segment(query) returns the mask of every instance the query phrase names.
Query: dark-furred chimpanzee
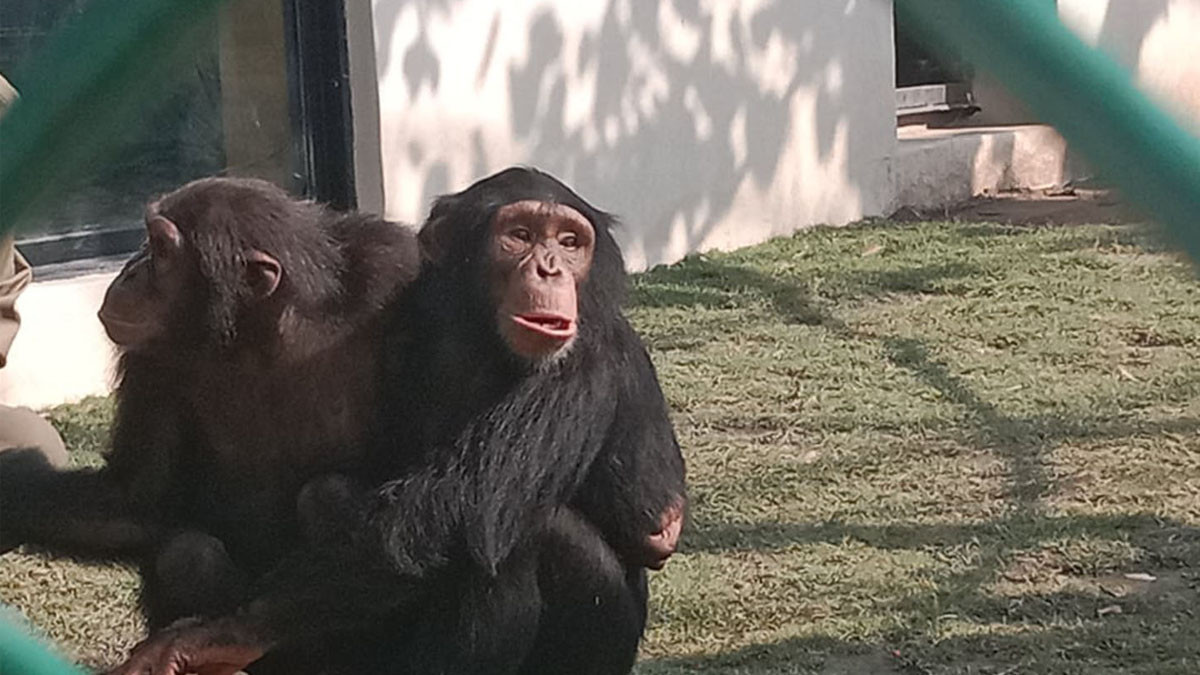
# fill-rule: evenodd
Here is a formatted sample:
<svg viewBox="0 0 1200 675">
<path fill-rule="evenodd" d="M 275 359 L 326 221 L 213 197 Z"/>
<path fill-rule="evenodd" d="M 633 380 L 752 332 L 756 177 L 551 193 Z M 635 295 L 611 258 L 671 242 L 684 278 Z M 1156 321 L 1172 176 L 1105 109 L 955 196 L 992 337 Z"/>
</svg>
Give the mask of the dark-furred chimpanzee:
<svg viewBox="0 0 1200 675">
<path fill-rule="evenodd" d="M 324 673 L 625 673 L 633 664 L 646 617 L 645 567 L 657 567 L 673 551 L 685 505 L 684 466 L 653 366 L 645 349 L 620 310 L 625 284 L 622 258 L 610 231 L 612 220 L 554 178 L 533 169 L 509 169 L 437 201 L 421 234 L 425 259 L 420 277 L 397 312 L 398 320 L 418 331 L 394 330 L 387 368 L 393 386 L 383 399 L 397 410 L 385 435 L 395 442 L 393 479 L 367 497 L 359 528 L 348 532 L 343 545 L 304 550 L 265 578 L 255 599 L 235 614 L 162 631 L 138 646 L 120 675 L 175 675 L 205 668 L 237 669 L 261 654 L 305 644 L 320 654 Z"/>
<path fill-rule="evenodd" d="M 420 265 L 417 240 L 412 230 L 370 216 L 334 213 L 313 202 L 294 199 L 273 184 L 253 179 L 212 178 L 194 181 L 150 204 L 146 210 L 147 245 L 128 262 L 107 292 L 99 317 L 120 352 L 112 446 L 105 465 L 97 470 L 54 471 L 35 453 L 10 452 L 0 458 L 0 535 L 9 544 L 24 542 L 56 552 L 106 559 L 133 559 L 143 564 L 143 606 L 152 629 L 186 616 L 223 614 L 242 603 L 249 583 L 273 566 L 301 537 L 297 500 L 304 484 L 315 476 L 360 463 L 377 408 L 377 363 L 386 306 L 416 277 Z"/>
</svg>

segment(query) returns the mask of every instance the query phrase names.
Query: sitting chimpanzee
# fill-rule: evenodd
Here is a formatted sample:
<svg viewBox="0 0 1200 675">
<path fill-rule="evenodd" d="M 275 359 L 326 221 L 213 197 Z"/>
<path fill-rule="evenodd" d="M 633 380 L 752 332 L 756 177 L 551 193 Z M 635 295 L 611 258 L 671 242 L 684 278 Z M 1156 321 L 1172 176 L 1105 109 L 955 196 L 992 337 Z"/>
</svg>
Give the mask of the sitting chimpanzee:
<svg viewBox="0 0 1200 675">
<path fill-rule="evenodd" d="M 195 181 L 147 206 L 147 246 L 130 260 L 109 288 L 99 318 L 121 352 L 112 445 L 104 468 L 54 472 L 35 452 L 9 452 L 1 456 L 0 537 L 7 545 L 24 542 L 58 552 L 104 559 L 132 559 L 142 564 L 142 604 L 152 629 L 182 617 L 224 614 L 244 602 L 247 585 L 278 562 L 300 536 L 296 501 L 303 485 L 313 477 L 360 465 L 377 407 L 377 363 L 385 309 L 419 271 L 418 245 L 413 231 L 369 216 L 333 213 L 311 202 L 294 199 L 273 184 L 251 179 L 218 178 Z"/>
<path fill-rule="evenodd" d="M 393 479 L 366 497 L 359 528 L 348 528 L 340 543 L 302 551 L 268 576 L 255 600 L 233 615 L 164 630 L 140 645 L 118 674 L 174 675 L 212 668 L 235 670 L 264 653 L 308 648 L 319 673 L 626 673 L 632 666 L 645 623 L 645 566 L 658 566 L 674 549 L 685 501 L 684 468 L 657 378 L 644 347 L 620 312 L 624 283 L 623 260 L 609 230 L 613 221 L 554 178 L 531 169 L 510 169 L 437 201 L 421 236 L 425 261 L 421 276 L 397 310 L 396 321 L 414 330 L 394 329 L 385 402 L 394 412 L 382 426 L 392 440 Z"/>
</svg>

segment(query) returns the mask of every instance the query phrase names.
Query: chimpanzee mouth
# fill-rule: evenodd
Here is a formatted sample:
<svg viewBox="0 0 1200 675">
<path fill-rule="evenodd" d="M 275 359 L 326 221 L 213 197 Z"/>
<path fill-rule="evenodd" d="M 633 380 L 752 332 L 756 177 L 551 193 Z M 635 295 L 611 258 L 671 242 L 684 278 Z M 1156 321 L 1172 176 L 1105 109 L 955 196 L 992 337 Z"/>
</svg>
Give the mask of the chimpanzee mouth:
<svg viewBox="0 0 1200 675">
<path fill-rule="evenodd" d="M 119 344 L 128 340 L 133 336 L 145 329 L 144 322 L 126 320 L 112 315 L 100 312 L 97 315 L 101 322 L 102 326 L 110 338 L 110 339 Z"/>
<path fill-rule="evenodd" d="M 542 313 L 531 313 L 529 314 L 512 315 L 513 321 L 518 325 L 528 330 L 544 336 L 560 340 L 570 339 L 575 333 L 575 324 L 573 319 L 561 315 Z"/>
</svg>

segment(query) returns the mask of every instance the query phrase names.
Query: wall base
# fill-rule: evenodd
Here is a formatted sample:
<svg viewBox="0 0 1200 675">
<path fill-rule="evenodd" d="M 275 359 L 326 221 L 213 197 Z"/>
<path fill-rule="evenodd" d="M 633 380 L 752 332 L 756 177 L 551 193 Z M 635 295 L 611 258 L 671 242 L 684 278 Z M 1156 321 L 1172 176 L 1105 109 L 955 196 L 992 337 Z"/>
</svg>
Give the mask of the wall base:
<svg viewBox="0 0 1200 675">
<path fill-rule="evenodd" d="M 898 132 L 898 148 L 894 166 L 897 207 L 921 209 L 939 208 L 965 201 L 975 196 L 1019 189 L 1041 189 L 1057 186 L 1082 177 L 1086 171 L 1081 162 L 1071 156 L 1065 141 L 1053 128 L 1042 125 L 941 129 L 930 129 L 923 127 L 903 127 Z"/>
</svg>

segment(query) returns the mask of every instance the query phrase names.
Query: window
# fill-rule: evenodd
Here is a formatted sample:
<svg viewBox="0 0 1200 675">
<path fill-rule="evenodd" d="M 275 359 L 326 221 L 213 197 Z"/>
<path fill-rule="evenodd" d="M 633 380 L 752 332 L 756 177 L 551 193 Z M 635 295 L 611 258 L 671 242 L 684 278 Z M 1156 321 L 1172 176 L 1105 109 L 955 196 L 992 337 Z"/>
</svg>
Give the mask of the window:
<svg viewBox="0 0 1200 675">
<path fill-rule="evenodd" d="M 130 120 L 114 152 L 103 158 L 85 181 L 64 187 L 61 201 L 26 222 L 17 245 L 33 265 L 127 253 L 142 242 L 142 209 L 147 199 L 197 177 L 215 174 L 256 176 L 341 207 L 353 206 L 353 190 L 348 75 L 342 2 L 326 0 L 234 0 L 223 5 L 216 18 L 203 27 L 206 47 L 174 75 L 166 97 L 142 119 Z M 4 0 L 0 5 L 0 71 L 18 90 L 22 89 L 21 67 L 56 26 L 74 19 L 88 6 L 88 0 Z"/>
<path fill-rule="evenodd" d="M 899 124 L 927 124 L 934 125 L 954 122 L 980 110 L 975 104 L 971 88 L 972 71 L 969 66 L 953 54 L 932 52 L 914 38 L 912 28 L 906 24 L 901 14 L 894 14 L 897 117 Z"/>
</svg>

